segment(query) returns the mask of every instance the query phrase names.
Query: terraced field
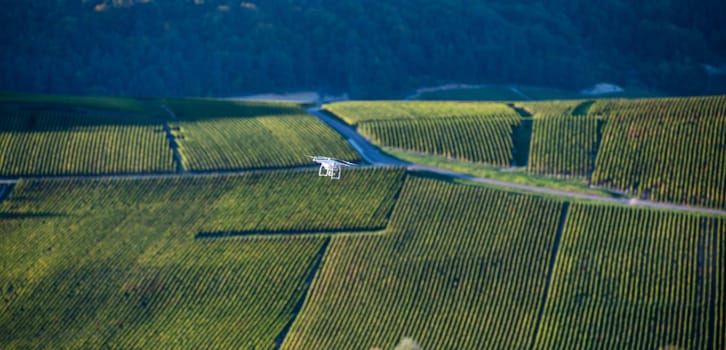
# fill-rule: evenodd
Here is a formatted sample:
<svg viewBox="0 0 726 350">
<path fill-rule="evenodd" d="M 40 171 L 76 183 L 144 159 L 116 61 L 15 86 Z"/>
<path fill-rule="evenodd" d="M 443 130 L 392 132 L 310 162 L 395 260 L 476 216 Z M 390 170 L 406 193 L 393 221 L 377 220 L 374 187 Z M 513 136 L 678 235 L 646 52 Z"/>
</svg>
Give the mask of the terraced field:
<svg viewBox="0 0 726 350">
<path fill-rule="evenodd" d="M 206 347 L 273 348 L 277 338 L 292 320 L 297 305 L 307 290 L 307 281 L 317 268 L 328 241 L 325 235 L 269 235 L 307 226 L 310 230 L 375 230 L 384 225 L 404 175 L 402 170 L 371 169 L 350 172 L 343 183 L 320 178 L 312 170 L 249 174 L 242 176 L 179 178 L 144 180 L 90 180 L 20 181 L 0 210 L 0 348 L 91 348 L 106 347 L 132 348 L 163 347 L 201 348 Z M 250 237 L 195 239 L 196 234 L 210 228 L 257 235 Z M 300 194 L 293 202 L 290 193 Z M 361 189 L 356 194 L 348 186 Z"/>
</svg>

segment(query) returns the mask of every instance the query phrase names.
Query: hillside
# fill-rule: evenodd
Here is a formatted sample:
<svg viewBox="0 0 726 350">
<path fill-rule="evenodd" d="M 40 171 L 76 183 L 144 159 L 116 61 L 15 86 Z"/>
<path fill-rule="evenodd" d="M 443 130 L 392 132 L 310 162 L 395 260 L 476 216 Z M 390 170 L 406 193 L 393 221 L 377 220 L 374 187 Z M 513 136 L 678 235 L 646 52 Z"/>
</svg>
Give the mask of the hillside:
<svg viewBox="0 0 726 350">
<path fill-rule="evenodd" d="M 300 1 L 284 0 L 250 1 L 214 0 L 69 0 L 39 1 L 5 0 L 0 19 L 6 25 L 0 39 L 0 89 L 44 93 L 151 96 L 234 96 L 264 92 L 302 90 L 347 92 L 354 98 L 399 98 L 415 88 L 451 82 L 541 85 L 579 90 L 605 80 L 626 87 L 644 87 L 677 94 L 723 93 L 726 86 L 723 75 L 715 75 L 726 62 L 726 4 L 717 0 L 703 0 L 698 2 L 645 0 L 637 2 L 614 0 L 590 4 L 559 0 L 533 1 L 528 0 L 472 2 L 461 0 L 381 0 L 372 2 L 326 0 Z"/>
<path fill-rule="evenodd" d="M 527 182 L 544 182 L 551 186 L 563 178 L 572 185 L 588 190 L 601 187 L 643 199 L 724 209 L 726 205 L 726 153 L 726 95 L 700 97 L 578 100 L 527 102 L 461 102 L 357 101 L 326 104 L 323 108 L 347 123 L 378 146 L 391 153 L 415 163 L 422 162 L 455 170 L 497 176 L 508 181 L 514 172 Z M 496 174 L 491 168 L 504 169 L 506 173 Z"/>
<path fill-rule="evenodd" d="M 6 173 L 0 177 L 0 349 L 115 348 L 393 349 L 402 337 L 411 337 L 425 349 L 573 349 L 602 347 L 624 349 L 721 349 L 726 346 L 725 325 L 726 212 L 722 206 L 722 179 L 694 166 L 693 158 L 722 166 L 724 96 L 697 98 L 458 103 L 357 101 L 324 106 L 342 117 L 337 123 L 384 143 L 405 140 L 400 147 L 436 146 L 440 155 L 382 146 L 382 150 L 424 161 L 444 159 L 450 149 L 489 148 L 505 151 L 505 164 L 497 166 L 469 160 L 445 159 L 496 173 L 497 185 L 482 184 L 485 179 L 418 165 L 365 164 L 367 145 L 361 135 L 341 137 L 314 109 L 310 115 L 297 104 L 190 98 L 115 98 L 0 94 L 0 139 L 6 147 L 0 152 L 0 164 L 33 164 L 25 175 Z M 662 165 L 666 159 L 679 192 L 651 191 L 650 196 L 688 193 L 701 201 L 667 199 L 679 205 L 618 199 L 599 194 L 584 198 L 569 188 L 551 194 L 538 186 L 516 187 L 515 179 L 534 180 L 589 182 L 604 168 L 645 185 L 661 178 L 643 170 Z M 300 153 L 312 150 L 359 159 L 338 181 L 319 176 L 316 166 Z M 129 170 L 128 165 L 155 165 L 162 158 L 172 165 L 164 170 Z M 509 162 L 526 153 L 529 166 L 509 167 Z M 46 155 L 53 162 L 31 163 L 38 154 Z M 683 150 L 703 149 L 697 157 Z M 97 164 L 108 166 L 94 173 Z"/>
</svg>

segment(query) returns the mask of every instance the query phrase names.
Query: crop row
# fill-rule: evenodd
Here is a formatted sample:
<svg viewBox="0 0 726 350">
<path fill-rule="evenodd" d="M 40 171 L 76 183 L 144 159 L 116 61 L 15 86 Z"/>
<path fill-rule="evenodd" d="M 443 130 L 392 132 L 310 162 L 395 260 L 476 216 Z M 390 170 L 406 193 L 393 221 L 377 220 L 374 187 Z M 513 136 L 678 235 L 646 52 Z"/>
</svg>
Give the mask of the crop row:
<svg viewBox="0 0 726 350">
<path fill-rule="evenodd" d="M 238 176 L 178 177 L 163 179 L 127 180 L 20 180 L 10 197 L 0 207 L 0 348 L 154 348 L 273 348 L 277 337 L 294 316 L 295 308 L 307 290 L 306 283 L 319 261 L 327 238 L 283 235 L 263 236 L 267 232 L 286 233 L 290 230 L 375 229 L 384 227 L 404 175 L 404 170 L 365 169 L 352 171 L 340 182 L 318 177 L 316 171 L 295 171 L 252 173 Z M 219 239 L 193 239 L 198 232 L 222 231 L 260 233 L 256 236 Z"/>
<path fill-rule="evenodd" d="M 304 114 L 282 115 L 265 117 L 215 118 L 202 119 L 195 121 L 183 121 L 172 123 L 172 127 L 178 127 L 176 134 L 184 168 L 188 170 L 201 171 L 220 169 L 249 169 L 314 165 L 306 155 L 322 155 L 356 161 L 360 157 L 347 143 L 343 138 L 314 117 Z"/>
<path fill-rule="evenodd" d="M 486 118 L 459 118 L 416 120 L 397 120 L 364 122 L 359 124 L 358 131 L 371 139 L 375 143 L 383 146 L 430 154 L 474 162 L 508 166 L 512 158 L 512 129 L 514 122 L 511 120 L 488 117 Z"/>
<path fill-rule="evenodd" d="M 603 115 L 608 116 L 631 117 L 633 116 L 664 117 L 666 121 L 672 119 L 686 120 L 687 119 L 696 119 L 710 117 L 718 117 L 726 115 L 726 95 L 719 96 L 654 98 L 644 99 L 605 99 L 596 101 L 590 109 L 589 115 Z"/>
<path fill-rule="evenodd" d="M 519 117 L 507 104 L 484 102 L 442 102 L 408 101 L 387 102 L 381 101 L 349 101 L 323 105 L 324 109 L 334 114 L 351 125 L 369 121 L 380 121 L 400 119 L 411 120 L 450 118 L 482 118 L 493 117 L 501 119 L 506 119 L 514 123 L 518 121 Z"/>
<path fill-rule="evenodd" d="M 558 175 L 582 177 L 588 177 L 593 170 L 598 138 L 597 130 L 599 121 L 593 117 L 551 116 L 539 117 L 534 118 L 528 165 L 528 170 L 535 173 L 551 175 Z"/>
<path fill-rule="evenodd" d="M 50 175 L 129 173 L 154 172 L 171 172 L 174 168 L 172 153 L 165 136 L 161 130 L 161 126 L 147 123 L 119 122 L 115 120 L 106 124 L 100 123 L 98 118 L 81 116 L 72 114 L 47 112 L 33 113 L 22 112 L 3 116 L 3 125 L 0 125 L 0 176 Z"/>
<path fill-rule="evenodd" d="M 698 349 L 712 348 L 709 332 L 721 333 L 718 329 L 710 331 L 712 300 L 723 299 L 722 289 L 714 296 L 712 286 L 719 278 L 714 271 L 714 254 L 720 254 L 713 245 L 715 235 L 723 235 L 724 220 L 720 219 L 648 210 L 575 204 L 570 207 L 555 264 L 552 285 L 548 294 L 541 329 L 537 336 L 536 348 L 661 348 L 672 346 L 677 348 Z M 723 262 L 723 255 L 715 256 Z"/>
<path fill-rule="evenodd" d="M 609 118 L 605 125 L 600 146 L 591 180 L 593 184 L 620 189 L 655 200 L 700 205 L 721 208 L 726 207 L 726 161 L 726 116 L 697 119 L 677 118 L 664 119 L 656 115 L 651 118 L 645 117 L 619 117 Z"/>
<path fill-rule="evenodd" d="M 411 336 L 425 348 L 437 349 L 452 348 L 460 349 L 521 348 L 530 346 L 541 303 L 562 204 L 554 201 L 447 183 L 409 176 L 394 211 L 387 235 L 351 237 L 333 237 L 322 267 L 316 276 L 302 309 L 283 344 L 282 349 L 359 348 L 391 348 L 401 335 Z"/>
</svg>

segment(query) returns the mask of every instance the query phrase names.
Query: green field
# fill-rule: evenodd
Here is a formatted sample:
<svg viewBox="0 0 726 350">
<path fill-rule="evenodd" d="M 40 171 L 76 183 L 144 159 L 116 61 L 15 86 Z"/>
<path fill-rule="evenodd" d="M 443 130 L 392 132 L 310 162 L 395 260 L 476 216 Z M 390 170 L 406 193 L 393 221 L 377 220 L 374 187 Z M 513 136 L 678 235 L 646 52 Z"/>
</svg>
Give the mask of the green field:
<svg viewBox="0 0 726 350">
<path fill-rule="evenodd" d="M 21 181 L 0 208 L 0 348 L 98 348 L 199 347 L 273 348 L 278 337 L 294 315 L 296 306 L 305 294 L 307 281 L 318 265 L 327 240 L 326 235 L 268 235 L 274 233 L 308 230 L 312 233 L 333 230 L 377 230 L 384 227 L 395 196 L 402 184 L 404 172 L 400 170 L 371 169 L 352 171 L 341 182 L 333 182 L 310 171 L 265 172 L 238 176 L 154 179 L 150 180 L 69 180 Z M 232 232 L 246 236 L 230 238 L 197 236 L 201 232 Z M 292 201 L 292 192 L 299 196 Z"/>
<path fill-rule="evenodd" d="M 478 163 L 482 163 L 506 167 L 513 162 L 515 156 L 513 134 L 520 127 L 521 117 L 507 105 L 496 103 L 422 102 L 339 102 L 322 107 L 352 125 L 357 125 L 358 132 L 365 136 L 378 146 Z"/>
<path fill-rule="evenodd" d="M 529 346 L 535 329 L 562 207 L 560 202 L 453 184 L 417 177 L 409 177 L 397 203 L 387 232 L 384 236 L 334 237 L 320 271 L 316 276 L 304 305 L 283 345 L 282 349 L 367 349 L 377 346 L 390 349 L 401 336 L 412 336 L 425 349 L 458 349 L 521 348 Z"/>
<path fill-rule="evenodd" d="M 133 174 L 144 173 L 167 173 L 179 171 L 202 171 L 286 168 L 313 165 L 307 155 L 322 154 L 355 162 L 361 159 L 342 137 L 320 121 L 306 113 L 298 103 L 258 102 L 212 99 L 171 98 L 161 99 L 145 99 L 32 95 L 0 93 L 0 177 Z M 175 160 L 173 148 L 178 146 L 179 161 Z"/>
<path fill-rule="evenodd" d="M 555 265 L 552 286 L 548 295 L 540 332 L 537 336 L 536 349 L 564 348 L 661 349 L 669 346 L 682 349 L 716 349 L 710 341 L 710 335 L 720 336 L 719 328 L 711 329 L 713 300 L 723 301 L 723 290 L 712 287 L 722 275 L 715 265 L 716 237 L 723 237 L 725 220 L 721 219 L 646 210 L 576 204 L 570 207 Z M 723 260 L 723 253 L 717 258 Z M 719 315 L 721 325 L 723 316 Z"/>
<path fill-rule="evenodd" d="M 559 115 L 549 116 L 539 115 L 534 118 L 528 165 L 528 171 L 540 174 L 588 178 L 593 170 L 598 141 L 598 126 L 599 120 L 593 117 Z"/>
<path fill-rule="evenodd" d="M 62 112 L 30 109 L 0 112 L 0 177 L 107 174 L 171 172 L 175 169 L 172 152 L 160 123 L 141 115 L 116 115 L 100 110 Z"/>
<path fill-rule="evenodd" d="M 168 99 L 163 102 L 173 111 L 176 118 L 169 123 L 178 144 L 183 166 L 185 170 L 198 171 L 296 167 L 312 164 L 306 155 L 323 155 L 359 162 L 360 157 L 341 136 L 329 128 L 319 120 L 308 114 L 297 104 L 220 100 L 188 99 Z"/>
<path fill-rule="evenodd" d="M 0 177 L 19 178 L 0 185 L 0 349 L 92 348 L 392 349 L 402 337 L 411 337 L 425 349 L 723 349 L 726 344 L 726 288 L 726 217 L 619 205 L 605 205 L 553 194 L 538 194 L 401 168 L 365 166 L 348 169 L 338 182 L 321 176 L 305 154 L 322 154 L 352 160 L 360 159 L 343 137 L 293 103 L 246 102 L 220 99 L 67 97 L 0 93 Z M 726 96 L 690 98 L 581 100 L 498 103 L 354 101 L 323 106 L 391 155 L 412 162 L 508 182 L 614 197 L 614 191 L 654 200 L 725 209 L 726 197 Z M 172 144 L 177 144 L 183 172 L 178 171 Z"/>
<path fill-rule="evenodd" d="M 681 203 L 726 209 L 726 125 L 726 114 L 712 116 L 695 113 L 681 115 L 678 111 L 648 114 L 629 114 L 625 110 L 622 114 L 607 117 L 602 133 L 602 138 L 591 180 L 594 184 L 627 191 L 636 195 L 658 201 Z"/>
</svg>

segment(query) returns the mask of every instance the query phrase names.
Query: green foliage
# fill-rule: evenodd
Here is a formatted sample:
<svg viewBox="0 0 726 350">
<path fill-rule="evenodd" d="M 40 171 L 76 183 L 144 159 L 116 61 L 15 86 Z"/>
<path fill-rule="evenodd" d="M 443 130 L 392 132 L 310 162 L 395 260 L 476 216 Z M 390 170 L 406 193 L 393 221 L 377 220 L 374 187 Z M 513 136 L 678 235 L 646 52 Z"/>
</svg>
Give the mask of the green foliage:
<svg viewBox="0 0 726 350">
<path fill-rule="evenodd" d="M 593 6 L 561 0 L 536 1 L 490 1 L 473 3 L 460 0 L 381 0 L 367 3 L 320 0 L 301 6 L 296 0 L 238 1 L 226 0 L 186 1 L 78 0 L 28 1 L 6 0 L 0 18 L 6 29 L 0 58 L 0 89 L 88 94 L 154 96 L 232 96 L 247 92 L 263 92 L 321 88 L 349 92 L 356 98 L 393 98 L 410 89 L 446 81 L 519 83 L 579 89 L 600 81 L 652 85 L 681 92 L 706 93 L 714 77 L 705 76 L 703 63 L 722 64 L 726 61 L 726 14 L 724 1 L 706 0 L 695 2 L 651 0 L 636 1 L 612 0 Z"/>
<path fill-rule="evenodd" d="M 453 118 L 449 119 L 439 119 L 410 121 L 406 120 L 376 121 L 363 123 L 359 125 L 358 131 L 371 139 L 374 143 L 382 146 L 435 155 L 471 162 L 492 164 L 505 167 L 509 165 L 512 158 L 512 124 L 507 121 L 485 118 Z"/>
<path fill-rule="evenodd" d="M 233 118 L 213 118 L 194 121 L 181 121 L 170 124 L 179 130 L 175 132 L 185 170 L 202 171 L 220 169 L 242 169 L 269 168 L 313 165 L 307 155 L 323 155 L 357 162 L 361 158 L 342 137 L 316 118 L 307 114 L 286 114 L 282 115 Z"/>
<path fill-rule="evenodd" d="M 515 103 L 515 106 L 523 108 L 534 115 L 544 115 L 548 116 L 559 115 L 579 115 L 576 112 L 579 106 L 587 102 L 583 100 L 548 100 L 546 101 L 524 102 L 519 102 Z"/>
<path fill-rule="evenodd" d="M 163 111 L 153 99 L 148 99 L 117 97 L 89 96 L 49 95 L 6 92 L 0 92 L 0 103 L 5 109 L 9 106 L 23 106 L 51 110 L 62 110 L 70 108 L 80 109 L 84 108 L 89 109 L 98 109 L 107 112 L 120 112 L 142 114 L 146 114 L 163 115 Z"/>
<path fill-rule="evenodd" d="M 401 119 L 408 120 L 462 118 L 500 118 L 514 121 L 518 119 L 518 115 L 505 104 L 488 102 L 461 102 L 417 101 L 347 101 L 323 105 L 324 109 L 336 115 L 350 125 L 354 125 L 364 122 Z"/>
<path fill-rule="evenodd" d="M 281 232 L 307 227 L 312 230 L 345 229 L 377 229 L 384 225 L 403 176 L 403 170 L 355 170 L 339 182 L 317 177 L 316 173 L 296 171 L 250 174 L 242 176 L 179 177 L 149 180 L 84 180 L 20 181 L 9 199 L 0 205 L 0 348 L 22 348 L 275 348 L 275 339 L 292 319 L 297 305 L 307 290 L 307 282 L 319 262 L 326 237 L 282 235 L 207 239 L 195 239 L 195 233 L 223 229 L 240 233 Z"/>
<path fill-rule="evenodd" d="M 427 102 L 369 102 L 357 101 L 324 105 L 325 109 L 335 114 L 350 124 L 357 124 L 359 132 L 381 146 L 481 163 L 509 166 L 513 157 L 512 129 L 519 124 L 521 120 L 518 114 L 505 104 L 491 103 Z"/>
<path fill-rule="evenodd" d="M 539 116 L 534 118 L 532 140 L 528 165 L 528 171 L 540 174 L 570 176 L 579 177 L 588 177 L 593 170 L 598 138 L 597 132 L 599 120 L 592 117 L 574 117 L 566 116 Z"/>
<path fill-rule="evenodd" d="M 424 349 L 445 349 L 521 348 L 528 346 L 533 336 L 562 205 L 555 201 L 409 176 L 395 208 L 386 234 L 377 236 L 334 237 L 301 311 L 282 345 L 283 349 L 354 349 L 376 346 L 391 348 L 402 334 L 414 337 Z"/>
<path fill-rule="evenodd" d="M 172 153 L 160 122 L 154 123 L 143 115 L 120 116 L 106 115 L 102 111 L 74 112 L 56 112 L 25 110 L 6 112 L 0 117 L 0 176 L 39 176 L 95 174 L 170 172 L 174 169 Z"/>
<path fill-rule="evenodd" d="M 307 155 L 322 155 L 354 161 L 359 161 L 359 156 L 342 137 L 316 118 L 306 113 L 298 104 L 282 102 L 258 102 L 206 99 L 165 99 L 164 103 L 173 111 L 178 120 L 169 122 L 178 144 L 184 168 L 193 171 L 205 171 L 221 169 L 251 169 L 288 167 L 312 165 Z"/>
<path fill-rule="evenodd" d="M 570 206 L 555 264 L 553 278 L 535 348 L 541 349 L 560 348 L 581 348 L 656 349 L 670 345 L 688 349 L 716 349 L 709 342 L 710 309 L 713 299 L 723 300 L 723 289 L 713 294 L 712 284 L 719 281 L 714 253 L 723 261 L 723 256 L 714 246 L 715 238 L 723 236 L 724 219 L 659 211 L 592 205 L 575 204 Z M 722 334 L 718 328 L 714 328 L 715 335 Z"/>
<path fill-rule="evenodd" d="M 469 88 L 462 88 L 428 91 L 419 94 L 416 98 L 420 100 L 434 100 L 449 101 L 453 100 L 462 101 L 515 101 L 524 99 L 521 95 L 515 93 L 509 86 L 499 85 L 486 86 Z"/>
<path fill-rule="evenodd" d="M 595 102 L 590 109 L 589 115 L 602 115 L 612 117 L 635 117 L 666 118 L 662 121 L 667 121 L 667 118 L 682 119 L 694 119 L 726 116 L 726 95 L 718 96 L 690 97 L 646 98 L 648 99 L 602 99 Z"/>
<path fill-rule="evenodd" d="M 604 114 L 607 119 L 605 124 L 592 178 L 594 184 L 627 191 L 637 195 L 655 200 L 722 208 L 726 207 L 726 179 L 723 175 L 726 171 L 726 96 L 718 97 L 677 99 L 660 99 L 625 101 L 596 102 L 589 114 Z"/>
</svg>

